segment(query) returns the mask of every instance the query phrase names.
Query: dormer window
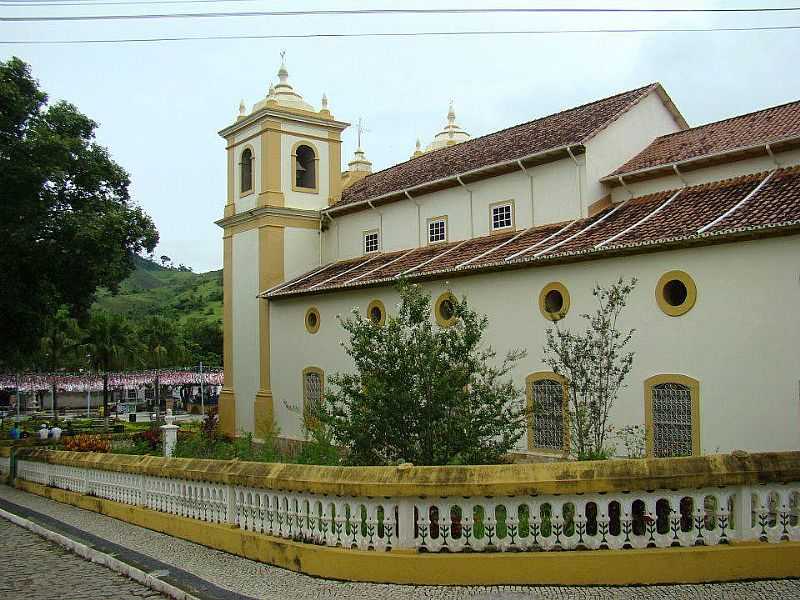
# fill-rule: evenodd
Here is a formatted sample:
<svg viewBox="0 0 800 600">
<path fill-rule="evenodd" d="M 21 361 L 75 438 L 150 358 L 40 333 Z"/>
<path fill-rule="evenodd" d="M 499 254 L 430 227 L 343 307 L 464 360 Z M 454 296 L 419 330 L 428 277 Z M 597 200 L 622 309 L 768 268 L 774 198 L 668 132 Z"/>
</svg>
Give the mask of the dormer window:
<svg viewBox="0 0 800 600">
<path fill-rule="evenodd" d="M 491 231 L 500 231 L 514 228 L 514 210 L 513 201 L 507 201 L 494 204 L 490 207 L 491 213 Z"/>
<path fill-rule="evenodd" d="M 253 151 L 249 148 L 247 148 L 242 152 L 240 164 L 240 192 L 243 194 L 251 192 L 253 188 Z"/>
<path fill-rule="evenodd" d="M 309 144 L 301 143 L 296 146 L 293 153 L 294 191 L 316 192 L 318 188 L 317 183 L 317 158 L 315 150 Z"/>
<path fill-rule="evenodd" d="M 435 217 L 428 220 L 428 243 L 433 244 L 445 242 L 447 241 L 447 219 L 446 215 L 441 217 Z"/>
<path fill-rule="evenodd" d="M 365 254 L 377 252 L 379 251 L 379 235 L 378 231 L 369 231 L 363 233 L 363 246 Z"/>
</svg>

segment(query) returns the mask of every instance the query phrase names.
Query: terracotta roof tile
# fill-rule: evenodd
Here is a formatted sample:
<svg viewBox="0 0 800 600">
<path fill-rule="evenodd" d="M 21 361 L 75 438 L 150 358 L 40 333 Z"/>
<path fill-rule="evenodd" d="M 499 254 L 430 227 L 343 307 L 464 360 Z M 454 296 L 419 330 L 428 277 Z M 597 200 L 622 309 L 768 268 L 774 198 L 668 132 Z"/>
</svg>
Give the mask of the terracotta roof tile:
<svg viewBox="0 0 800 600">
<path fill-rule="evenodd" d="M 658 137 L 641 152 L 613 172 L 610 176 L 623 175 L 644 169 L 683 161 L 694 158 L 736 150 L 776 141 L 792 137 L 800 136 L 800 100 L 786 104 L 770 108 Z"/>
<path fill-rule="evenodd" d="M 511 161 L 533 154 L 570 145 L 583 143 L 616 119 L 649 93 L 657 88 L 658 84 L 652 84 L 528 122 L 432 152 L 369 175 L 343 191 L 341 200 L 334 207 L 350 204 L 453 176 L 506 161 Z"/>
<path fill-rule="evenodd" d="M 353 283 L 336 282 L 337 287 L 357 287 L 391 281 L 405 271 L 434 257 L 441 257 L 408 275 L 409 279 L 440 276 L 528 264 L 533 265 L 580 255 L 602 256 L 623 250 L 633 252 L 640 248 L 665 247 L 675 243 L 698 243 L 715 236 L 724 239 L 727 234 L 744 231 L 756 234 L 784 228 L 800 231 L 800 166 L 778 170 L 747 202 L 740 204 L 769 174 L 760 173 L 683 189 L 676 197 L 676 189 L 634 199 L 622 205 L 609 207 L 591 217 L 566 224 L 552 224 L 531 228 L 515 239 L 512 233 L 484 237 L 442 245 L 390 253 L 374 259 L 373 267 L 385 261 L 386 266 Z M 321 291 L 322 286 L 312 289 L 315 284 L 353 267 L 364 258 L 336 263 L 330 268 L 267 295 L 272 298 Z M 735 211 L 703 233 L 698 231 L 734 207 Z M 511 256 L 538 242 L 535 248 L 511 260 Z M 624 234 L 602 247 L 597 246 L 620 233 Z M 362 265 L 351 272 L 368 271 L 367 265 Z M 466 266 L 461 263 L 476 257 L 480 257 Z"/>
</svg>

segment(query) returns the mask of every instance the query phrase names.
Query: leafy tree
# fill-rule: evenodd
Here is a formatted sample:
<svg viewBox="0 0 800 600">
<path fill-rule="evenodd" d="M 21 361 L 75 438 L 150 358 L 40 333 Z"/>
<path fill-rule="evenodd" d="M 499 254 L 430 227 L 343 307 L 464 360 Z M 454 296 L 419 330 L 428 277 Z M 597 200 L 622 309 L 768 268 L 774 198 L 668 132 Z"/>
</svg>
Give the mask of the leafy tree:
<svg viewBox="0 0 800 600">
<path fill-rule="evenodd" d="M 128 191 L 129 176 L 93 138 L 97 124 L 72 105 L 63 101 L 48 105 L 46 96 L 32 76 L 28 65 L 16 57 L 0 64 L 0 237 L 3 249 L 0 255 L 0 337 L 7 349 L 0 358 L 8 366 L 19 366 L 35 352 L 47 318 L 65 304 L 73 317 L 85 314 L 99 285 L 114 290 L 133 268 L 132 256 L 144 250 L 152 250 L 159 239 L 151 218 L 131 202 Z"/>
<path fill-rule="evenodd" d="M 70 317 L 67 307 L 62 306 L 46 323 L 43 336 L 40 341 L 41 362 L 45 370 L 52 372 L 77 365 L 79 361 L 78 356 L 78 350 L 83 334 L 76 319 Z M 53 412 L 57 415 L 57 386 L 53 381 L 52 389 Z"/>
<path fill-rule="evenodd" d="M 500 461 L 525 431 L 527 412 L 521 400 L 522 391 L 514 386 L 509 376 L 513 364 L 525 354 L 521 351 L 511 351 L 498 365 L 496 352 L 480 343 L 489 320 L 470 308 L 466 299 L 453 300 L 454 325 L 445 328 L 431 322 L 431 299 L 419 286 L 401 282 L 398 287 L 401 298 L 397 316 L 389 315 L 384 325 L 377 324 L 354 310 L 352 317 L 340 321 L 350 340 L 344 346 L 355 365 L 355 372 L 335 374 L 323 402 L 316 409 L 320 426 L 329 428 L 333 443 L 346 448 L 348 461 L 354 464 L 391 464 L 406 461 L 421 465 L 461 464 L 486 464 Z"/>
<path fill-rule="evenodd" d="M 191 364 L 203 363 L 208 366 L 222 366 L 223 331 L 220 323 L 203 319 L 198 317 L 188 317 L 183 325 L 183 336 L 185 340 L 187 350 L 191 357 Z"/>
<path fill-rule="evenodd" d="M 155 390 L 156 395 L 155 400 L 157 408 L 161 409 L 161 387 L 159 381 L 158 371 L 165 367 L 174 366 L 188 358 L 180 328 L 176 321 L 159 315 L 153 315 L 146 318 L 137 332 L 139 338 L 144 350 L 142 354 L 143 366 L 156 369 Z"/>
<path fill-rule="evenodd" d="M 109 397 L 108 382 L 108 375 L 110 371 L 124 368 L 136 351 L 136 343 L 130 323 L 122 316 L 101 311 L 97 311 L 92 313 L 86 328 L 86 336 L 84 340 L 84 347 L 88 354 L 89 363 L 94 369 L 103 373 L 103 400 L 104 416 L 108 418 L 108 401 Z"/>
<path fill-rule="evenodd" d="M 592 293 L 599 306 L 593 315 L 581 314 L 586 323 L 584 332 L 575 333 L 567 329 L 562 329 L 557 321 L 547 330 L 543 361 L 555 372 L 565 377 L 567 381 L 570 436 L 573 451 L 580 460 L 589 460 L 607 457 L 606 438 L 609 413 L 632 367 L 634 352 L 624 352 L 636 330 L 620 331 L 618 321 L 637 282 L 635 278 L 627 282 L 621 279 L 607 287 L 595 286 Z"/>
</svg>

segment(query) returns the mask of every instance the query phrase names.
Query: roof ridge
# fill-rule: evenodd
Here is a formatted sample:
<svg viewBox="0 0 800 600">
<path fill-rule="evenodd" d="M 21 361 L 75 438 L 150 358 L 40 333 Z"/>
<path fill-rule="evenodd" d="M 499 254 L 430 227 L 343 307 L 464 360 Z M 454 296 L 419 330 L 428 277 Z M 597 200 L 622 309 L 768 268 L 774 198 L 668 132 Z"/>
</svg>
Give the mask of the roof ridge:
<svg viewBox="0 0 800 600">
<path fill-rule="evenodd" d="M 659 140 L 668 138 L 679 134 L 683 134 L 715 125 L 720 124 L 739 119 L 778 109 L 795 104 L 800 104 L 800 99 L 780 104 L 729 117 L 715 121 L 710 122 L 700 125 L 662 135 L 654 139 L 651 144 L 655 143 Z"/>
<path fill-rule="evenodd" d="M 654 82 L 649 84 L 601 98 L 526 121 L 484 134 L 454 145 L 438 149 L 394 164 L 369 174 L 346 189 L 351 190 L 363 187 L 369 178 L 404 164 L 431 156 L 438 152 L 443 152 L 455 148 L 462 148 L 484 139 L 513 129 L 582 109 L 623 96 L 637 93 L 643 93 L 647 90 L 656 89 L 661 83 Z M 611 121 L 615 120 L 624 111 L 620 110 Z M 597 132 L 593 132 L 581 141 L 591 138 Z M 332 206 L 339 204 L 340 200 Z"/>
</svg>

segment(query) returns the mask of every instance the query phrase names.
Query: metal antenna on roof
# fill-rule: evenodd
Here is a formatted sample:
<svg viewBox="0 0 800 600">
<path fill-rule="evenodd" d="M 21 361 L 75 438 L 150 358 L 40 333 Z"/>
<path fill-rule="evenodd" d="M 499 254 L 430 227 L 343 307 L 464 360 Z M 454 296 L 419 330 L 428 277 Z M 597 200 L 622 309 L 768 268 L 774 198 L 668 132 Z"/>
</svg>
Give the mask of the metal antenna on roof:
<svg viewBox="0 0 800 600">
<path fill-rule="evenodd" d="M 362 136 L 363 133 L 369 133 L 370 131 L 364 126 L 363 119 L 359 116 L 357 127 L 358 144 L 357 145 L 358 150 L 361 150 L 361 146 Z"/>
</svg>

